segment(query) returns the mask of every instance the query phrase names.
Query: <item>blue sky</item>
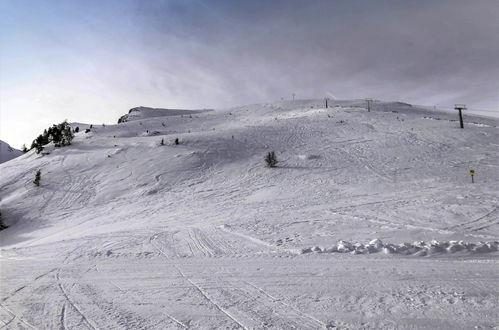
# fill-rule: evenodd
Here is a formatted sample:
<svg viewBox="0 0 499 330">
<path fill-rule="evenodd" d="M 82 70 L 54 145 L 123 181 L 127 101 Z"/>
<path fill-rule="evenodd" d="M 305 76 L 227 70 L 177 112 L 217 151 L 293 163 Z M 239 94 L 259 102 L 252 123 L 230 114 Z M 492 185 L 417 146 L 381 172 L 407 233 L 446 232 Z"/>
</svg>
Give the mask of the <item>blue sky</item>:
<svg viewBox="0 0 499 330">
<path fill-rule="evenodd" d="M 292 92 L 304 98 L 332 95 L 339 98 L 358 98 L 371 97 L 432 105 L 451 105 L 464 102 L 471 108 L 499 111 L 499 5 L 496 0 L 374 1 L 193 1 L 183 0 L 113 1 L 1 0 L 0 9 L 0 138 L 17 147 L 28 143 L 47 126 L 63 120 L 99 123 L 114 123 L 120 115 L 135 106 L 188 108 L 221 107 L 289 98 Z"/>
</svg>

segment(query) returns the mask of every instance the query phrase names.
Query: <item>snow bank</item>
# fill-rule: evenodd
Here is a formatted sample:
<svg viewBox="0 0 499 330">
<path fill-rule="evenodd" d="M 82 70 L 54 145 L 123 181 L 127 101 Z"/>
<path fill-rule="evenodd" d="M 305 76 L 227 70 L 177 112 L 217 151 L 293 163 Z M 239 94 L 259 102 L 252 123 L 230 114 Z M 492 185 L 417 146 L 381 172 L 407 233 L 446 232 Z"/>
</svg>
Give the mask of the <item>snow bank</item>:
<svg viewBox="0 0 499 330">
<path fill-rule="evenodd" d="M 308 154 L 300 154 L 302 155 L 297 155 L 297 158 L 301 160 L 309 160 L 320 159 L 321 157 L 320 155 Z"/>
<path fill-rule="evenodd" d="M 423 256 L 437 254 L 462 252 L 475 253 L 486 253 L 498 251 L 499 245 L 499 241 L 495 241 L 474 243 L 470 243 L 462 241 L 457 241 L 439 242 L 434 240 L 429 243 L 422 241 L 411 243 L 403 243 L 399 244 L 383 243 L 380 239 L 375 239 L 366 244 L 349 242 L 341 240 L 335 245 L 330 247 L 324 248 L 316 246 L 302 249 L 300 254 L 313 253 L 331 253 L 336 252 L 341 253 L 362 254 L 366 254 L 382 252 L 388 254 L 395 254 Z"/>
</svg>

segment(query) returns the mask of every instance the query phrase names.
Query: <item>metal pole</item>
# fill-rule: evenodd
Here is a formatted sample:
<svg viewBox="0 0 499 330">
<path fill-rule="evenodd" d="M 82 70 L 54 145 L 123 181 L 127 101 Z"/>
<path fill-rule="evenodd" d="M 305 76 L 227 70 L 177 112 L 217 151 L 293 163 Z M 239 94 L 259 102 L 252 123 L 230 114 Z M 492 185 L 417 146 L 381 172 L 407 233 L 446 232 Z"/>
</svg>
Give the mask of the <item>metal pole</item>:
<svg viewBox="0 0 499 330">
<path fill-rule="evenodd" d="M 472 181 L 473 184 L 474 182 L 474 176 L 475 172 L 474 169 L 470 169 L 470 171 L 469 171 Z"/>
<path fill-rule="evenodd" d="M 462 113 L 463 110 L 466 110 L 466 106 L 463 104 L 456 104 L 454 109 L 459 111 L 459 115 L 460 127 L 462 130 L 464 127 L 464 125 Z"/>
</svg>

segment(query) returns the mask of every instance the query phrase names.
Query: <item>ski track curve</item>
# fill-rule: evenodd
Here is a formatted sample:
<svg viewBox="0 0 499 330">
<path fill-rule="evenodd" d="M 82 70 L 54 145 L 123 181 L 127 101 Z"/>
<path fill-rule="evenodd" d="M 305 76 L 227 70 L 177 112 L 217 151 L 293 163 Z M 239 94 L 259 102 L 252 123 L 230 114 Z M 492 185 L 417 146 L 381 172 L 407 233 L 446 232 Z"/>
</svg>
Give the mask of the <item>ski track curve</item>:
<svg viewBox="0 0 499 330">
<path fill-rule="evenodd" d="M 211 278 L 206 278 L 196 274 L 188 274 L 175 259 L 182 259 L 186 256 L 181 253 L 175 242 L 167 243 L 167 247 L 174 251 L 166 251 L 159 246 L 159 241 L 166 238 L 171 240 L 174 235 L 166 235 L 162 232 L 162 235 L 156 234 L 150 237 L 150 242 L 168 261 L 177 271 L 179 275 L 195 289 L 205 300 L 216 308 L 239 327 L 243 329 L 255 329 L 269 326 L 281 329 L 315 329 L 326 328 L 326 324 L 314 317 L 301 311 L 280 299 L 276 298 L 261 288 L 250 282 L 227 280 L 221 277 Z M 214 242 L 207 238 L 209 235 L 203 234 L 201 229 L 196 228 L 190 230 L 188 235 L 197 249 L 201 252 L 196 255 L 201 258 L 209 258 L 221 252 L 215 246 Z M 241 302 L 237 304 L 231 303 L 234 301 Z"/>
</svg>

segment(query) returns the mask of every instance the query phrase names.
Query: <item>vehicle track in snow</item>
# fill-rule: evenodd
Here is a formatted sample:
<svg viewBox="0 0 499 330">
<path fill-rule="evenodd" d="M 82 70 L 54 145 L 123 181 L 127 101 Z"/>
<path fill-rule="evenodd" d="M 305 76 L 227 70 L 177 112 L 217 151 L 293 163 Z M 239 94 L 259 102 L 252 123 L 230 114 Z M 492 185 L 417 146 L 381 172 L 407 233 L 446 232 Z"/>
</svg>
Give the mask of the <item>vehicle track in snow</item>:
<svg viewBox="0 0 499 330">
<path fill-rule="evenodd" d="M 172 266 L 176 269 L 180 276 L 194 288 L 206 301 L 212 305 L 227 317 L 240 327 L 244 329 L 248 329 L 242 324 L 237 320 L 229 313 L 221 307 L 208 296 L 204 290 L 203 290 L 189 278 L 188 278 L 180 268 L 180 267 L 172 263 Z M 154 240 L 156 240 L 158 236 L 152 235 L 149 240 L 152 246 L 156 248 L 160 253 L 168 259 L 171 260 L 171 256 L 169 257 L 167 253 L 166 253 L 159 247 L 154 244 Z M 177 253 L 177 258 L 180 257 Z M 172 247 L 175 248 L 175 246 Z M 173 242 L 174 245 L 174 241 Z"/>
<path fill-rule="evenodd" d="M 124 289 L 113 281 L 108 279 L 107 281 L 116 288 L 129 298 L 132 301 L 136 304 L 144 304 L 144 302 L 140 300 L 133 294 L 128 291 L 128 290 Z M 171 314 L 167 313 L 163 310 L 160 312 L 177 325 L 178 325 L 183 328 L 188 329 L 189 329 L 189 326 L 180 320 L 171 315 Z M 95 269 L 98 273 L 102 273 L 97 264 L 96 263 L 95 268 Z"/>
<path fill-rule="evenodd" d="M 489 212 L 484 215 L 473 220 L 456 225 L 448 227 L 445 229 L 454 230 L 464 230 L 468 231 L 473 232 L 479 231 L 490 227 L 495 225 L 499 225 L 499 206 L 496 206 Z"/>
<path fill-rule="evenodd" d="M 394 181 L 392 177 L 375 168 L 369 160 L 369 157 L 365 156 L 356 145 L 354 145 L 349 149 L 342 148 L 338 150 L 344 153 L 352 159 L 353 159 L 354 163 L 357 163 L 382 180 L 382 181 L 390 183 Z"/>
<path fill-rule="evenodd" d="M 12 318 L 6 322 L 3 323 L 5 324 L 1 326 L 0 329 L 8 329 L 9 325 L 13 323 L 13 321 L 17 319 L 22 324 L 30 329 L 33 329 L 38 330 L 38 328 L 25 320 L 24 318 L 13 312 L 8 308 L 1 303 L 0 302 L 0 307 L 6 311 Z"/>
<path fill-rule="evenodd" d="M 275 304 L 282 304 L 284 309 L 288 309 L 295 313 L 299 319 L 298 325 L 301 327 L 312 329 L 323 328 L 327 328 L 327 324 L 313 316 L 304 312 L 293 306 L 283 301 L 283 299 L 277 298 L 273 295 L 272 295 L 267 291 L 260 287 L 248 281 L 244 281 L 244 283 L 257 290 L 269 298 L 271 302 Z"/>
<path fill-rule="evenodd" d="M 77 305 L 73 302 L 68 293 L 61 282 L 60 275 L 61 268 L 60 270 L 59 268 L 55 276 L 57 284 L 58 287 L 66 300 L 68 305 L 75 311 L 78 313 L 81 318 L 88 328 L 93 329 L 98 329 L 87 317 Z M 66 307 L 65 309 L 66 304 L 65 302 L 61 311 L 61 327 L 62 325 L 65 329 L 65 316 L 64 318 Z"/>
<path fill-rule="evenodd" d="M 230 232 L 216 227 L 187 227 L 182 229 L 160 232 L 155 234 L 150 237 L 149 241 L 160 241 L 164 247 L 161 252 L 175 258 L 197 257 L 218 258 L 233 258 L 251 256 L 274 255 L 277 250 L 268 245 L 263 245 Z"/>
<path fill-rule="evenodd" d="M 198 274 L 190 274 L 182 268 L 181 263 L 175 260 L 186 258 L 184 254 L 178 252 L 185 249 L 176 246 L 178 242 L 174 240 L 166 245 L 167 251 L 159 246 L 159 242 L 167 238 L 172 239 L 172 235 L 160 235 L 156 234 L 150 237 L 150 242 L 168 261 L 178 272 L 180 276 L 192 286 L 208 302 L 214 306 L 241 329 L 252 329 L 269 327 L 283 329 L 313 329 L 326 328 L 326 324 L 314 317 L 301 311 L 287 303 L 273 296 L 261 288 L 247 281 L 235 281 L 218 276 L 207 278 Z M 196 257 L 200 258 L 209 258 L 221 252 L 214 244 L 212 238 L 200 229 L 194 229 L 188 233 L 194 245 L 193 251 L 200 250 L 201 254 Z"/>
<path fill-rule="evenodd" d="M 45 272 L 35 277 L 33 280 L 26 283 L 16 289 L 9 295 L 1 299 L 2 303 L 3 303 L 12 298 L 17 294 L 24 290 L 25 289 L 31 286 L 35 286 L 37 281 L 42 278 L 55 271 L 58 268 L 54 268 L 46 272 Z"/>
</svg>

